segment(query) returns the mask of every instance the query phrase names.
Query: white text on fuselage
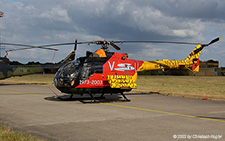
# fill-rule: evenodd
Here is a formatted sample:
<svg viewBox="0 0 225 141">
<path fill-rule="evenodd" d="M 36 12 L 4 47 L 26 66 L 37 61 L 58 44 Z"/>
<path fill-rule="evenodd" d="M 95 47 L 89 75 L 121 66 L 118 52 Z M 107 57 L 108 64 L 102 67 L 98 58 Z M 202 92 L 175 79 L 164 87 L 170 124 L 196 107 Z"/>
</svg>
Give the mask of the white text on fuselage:
<svg viewBox="0 0 225 141">
<path fill-rule="evenodd" d="M 131 71 L 136 69 L 130 64 L 128 63 L 123 63 L 117 64 L 117 67 L 115 68 L 114 69 L 115 65 L 115 61 L 113 61 L 112 64 L 109 62 L 108 63 L 111 71 L 115 70 L 120 71 Z"/>
</svg>

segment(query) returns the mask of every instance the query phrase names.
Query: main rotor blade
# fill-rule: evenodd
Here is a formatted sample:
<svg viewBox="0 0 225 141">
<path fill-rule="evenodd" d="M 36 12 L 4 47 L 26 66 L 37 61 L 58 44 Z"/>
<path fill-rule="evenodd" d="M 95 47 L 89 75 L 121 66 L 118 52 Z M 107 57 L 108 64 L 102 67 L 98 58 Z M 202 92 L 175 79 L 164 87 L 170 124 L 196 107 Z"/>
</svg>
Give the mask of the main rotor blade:
<svg viewBox="0 0 225 141">
<path fill-rule="evenodd" d="M 166 41 L 115 41 L 112 43 L 122 43 L 120 44 L 125 43 L 163 43 L 176 44 L 180 44 L 195 45 L 200 44 L 204 46 L 209 46 L 209 45 L 214 43 L 222 39 L 220 38 L 222 37 L 217 37 L 219 38 L 214 39 L 209 43 L 208 44 L 196 43 L 184 42 L 180 42 Z"/>
<path fill-rule="evenodd" d="M 113 43 L 111 42 L 110 41 L 110 45 L 114 47 L 116 50 L 120 50 L 120 47 L 119 47 Z"/>
<path fill-rule="evenodd" d="M 45 45 L 35 46 L 36 47 L 45 47 L 58 46 L 71 45 L 82 44 L 86 44 L 95 43 L 93 42 L 73 42 L 69 43 L 63 43 L 53 44 L 49 44 Z"/>
<path fill-rule="evenodd" d="M 28 48 L 16 49 L 14 50 L 20 50 L 33 48 L 37 48 L 53 50 L 58 51 L 58 49 L 48 48 L 46 47 L 59 46 L 70 45 L 74 45 L 76 49 L 76 45 L 79 44 L 88 44 L 86 45 L 95 44 L 99 45 L 102 44 L 109 44 L 115 48 L 116 50 L 120 50 L 120 48 L 114 43 L 122 43 L 120 44 L 125 43 L 156 43 L 173 44 L 180 44 L 195 45 L 200 44 L 204 47 L 214 43 L 220 40 L 221 38 L 219 37 L 215 39 L 210 42 L 211 43 L 205 44 L 198 43 L 182 42 L 165 41 L 152 41 L 154 40 L 146 41 L 147 40 L 139 41 L 108 41 L 110 42 L 104 41 L 91 41 L 83 42 L 79 42 L 65 43 L 51 44 L 36 46 L 27 45 L 23 44 L 19 44 L 5 43 L 0 43 L 1 45 L 5 45 L 22 46 L 26 47 Z"/>
<path fill-rule="evenodd" d="M 49 48 L 35 47 L 26 47 L 28 48 L 24 48 L 12 49 L 8 51 L 11 51 L 24 50 L 37 48 L 50 50 L 59 51 L 58 49 Z"/>
<path fill-rule="evenodd" d="M 113 41 L 109 43 L 111 44 L 109 45 L 112 45 L 115 49 L 120 50 L 120 48 L 116 45 L 113 43 L 163 43 L 178 44 L 185 44 L 196 45 L 201 43 L 195 43 L 183 42 L 179 42 L 163 41 Z M 85 42 L 78 42 L 74 43 L 76 42 L 66 43 L 51 44 L 36 46 L 33 47 L 42 47 L 40 48 L 44 47 L 59 46 L 69 45 L 84 44 L 89 44 L 87 45 L 94 44 L 98 44 L 96 45 L 102 44 L 105 42 L 103 41 L 89 41 Z"/>
<path fill-rule="evenodd" d="M 195 43 L 183 42 L 179 42 L 165 41 L 114 41 L 114 43 L 122 43 L 120 44 L 125 43 L 158 43 L 173 44 L 183 44 L 194 45 L 201 44 L 199 43 Z"/>
<path fill-rule="evenodd" d="M 2 45 L 6 45 L 19 46 L 29 47 L 33 47 L 34 46 L 24 44 L 20 44 L 8 43 L 0 43 Z"/>
<path fill-rule="evenodd" d="M 27 47 L 25 48 L 12 49 L 9 51 L 23 50 L 37 48 L 51 50 L 58 51 L 58 49 L 50 48 L 43 47 L 39 46 L 35 46 L 23 44 L 19 44 L 9 43 L 0 43 L 1 45 L 5 45 L 18 46 Z"/>
<path fill-rule="evenodd" d="M 219 37 L 213 40 L 208 44 L 195 43 L 185 42 L 181 42 L 165 41 L 158 41 L 150 40 L 134 41 L 111 41 L 109 42 L 110 44 L 111 45 L 118 50 L 119 50 L 119 47 L 113 43 L 122 43 L 120 44 L 125 43 L 157 43 L 172 44 L 180 44 L 195 45 L 201 44 L 202 45 L 209 45 L 218 41 L 222 38 Z M 82 44 L 86 44 L 90 45 L 91 44 L 95 44 L 99 45 L 100 44 L 105 44 L 103 43 L 108 41 L 89 41 L 85 42 L 79 42 L 73 43 L 75 42 L 69 43 L 62 43 L 56 44 L 42 45 L 38 47 L 45 47 L 58 46 L 69 45 Z"/>
</svg>

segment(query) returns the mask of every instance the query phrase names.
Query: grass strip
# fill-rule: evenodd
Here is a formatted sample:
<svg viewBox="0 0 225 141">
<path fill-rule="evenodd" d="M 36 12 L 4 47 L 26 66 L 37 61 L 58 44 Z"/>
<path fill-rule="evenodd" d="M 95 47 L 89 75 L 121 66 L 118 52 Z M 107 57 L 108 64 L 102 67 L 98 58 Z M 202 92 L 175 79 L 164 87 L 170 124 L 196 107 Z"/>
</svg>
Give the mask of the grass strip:
<svg viewBox="0 0 225 141">
<path fill-rule="evenodd" d="M 4 127 L 6 126 L 0 125 L 0 140 L 3 141 L 47 141 L 47 139 L 41 139 L 37 137 L 33 136 L 29 134 L 21 133 L 23 132 L 14 131 L 9 128 Z"/>
</svg>

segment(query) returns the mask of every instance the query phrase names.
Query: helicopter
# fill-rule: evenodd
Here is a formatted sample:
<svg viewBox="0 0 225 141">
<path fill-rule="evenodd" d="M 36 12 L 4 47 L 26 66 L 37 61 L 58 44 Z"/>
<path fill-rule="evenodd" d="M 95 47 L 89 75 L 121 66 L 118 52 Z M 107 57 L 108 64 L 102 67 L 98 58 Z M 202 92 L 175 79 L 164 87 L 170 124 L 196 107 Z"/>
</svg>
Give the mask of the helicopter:
<svg viewBox="0 0 225 141">
<path fill-rule="evenodd" d="M 32 74 L 36 73 L 40 73 L 43 72 L 43 68 L 41 66 L 37 66 L 23 65 L 18 66 L 16 65 L 10 65 L 10 60 L 6 57 L 0 57 L 0 80 L 16 76 L 20 76 Z"/>
<path fill-rule="evenodd" d="M 101 45 L 101 48 L 94 52 L 87 51 L 86 56 L 75 59 L 67 63 L 58 69 L 54 77 L 54 83 L 55 87 L 63 93 L 70 94 L 70 99 L 75 95 L 80 95 L 89 94 L 93 103 L 97 99 L 93 96 L 96 94 L 101 94 L 100 98 L 104 98 L 104 94 L 121 94 L 125 101 L 131 101 L 125 96 L 124 92 L 129 92 L 133 89 L 137 87 L 137 72 L 148 70 L 153 70 L 184 69 L 188 69 L 194 72 L 199 72 L 199 57 L 201 52 L 203 48 L 208 46 L 220 40 L 222 38 L 218 37 L 207 44 L 180 42 L 156 41 L 110 41 L 102 40 L 104 41 L 99 41 L 77 42 L 77 40 L 72 43 L 67 43 L 53 44 L 38 46 L 33 46 L 33 48 L 46 48 L 54 46 L 74 45 L 74 50 L 72 51 L 75 55 L 78 44 L 85 44 L 89 45 L 92 44 Z M 185 60 L 172 60 L 164 59 L 160 61 L 145 61 L 132 59 L 128 59 L 128 53 L 111 52 L 108 50 L 109 46 L 113 47 L 117 50 L 121 50 L 115 43 L 157 43 L 182 44 L 197 45 L 194 49 L 188 56 Z"/>
<path fill-rule="evenodd" d="M 74 60 L 74 53 L 72 52 L 63 60 L 58 63 L 50 65 L 44 66 L 46 65 L 32 65 L 26 64 L 16 65 L 12 65 L 12 63 L 10 63 L 10 59 L 7 57 L 9 52 L 12 51 L 23 50 L 35 48 L 33 46 L 29 45 L 20 44 L 4 43 L 0 43 L 0 45 L 20 46 L 26 47 L 24 48 L 20 48 L 8 50 L 7 49 L 6 54 L 4 57 L 0 57 L 0 80 L 12 77 L 19 76 L 27 75 L 36 73 L 40 73 L 44 72 L 44 69 L 49 69 L 54 70 L 52 69 L 57 69 L 67 63 L 72 60 Z M 47 48 L 45 49 L 51 50 L 58 51 L 58 49 L 51 48 Z M 44 49 L 46 48 L 42 48 L 40 49 Z"/>
</svg>

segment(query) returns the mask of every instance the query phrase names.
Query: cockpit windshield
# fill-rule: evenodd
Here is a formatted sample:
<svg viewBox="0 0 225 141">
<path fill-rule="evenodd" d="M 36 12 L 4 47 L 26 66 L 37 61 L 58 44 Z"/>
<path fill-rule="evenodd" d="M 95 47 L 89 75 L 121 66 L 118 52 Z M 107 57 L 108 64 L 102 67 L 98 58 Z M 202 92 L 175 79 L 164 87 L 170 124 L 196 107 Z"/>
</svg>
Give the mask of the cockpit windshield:
<svg viewBox="0 0 225 141">
<path fill-rule="evenodd" d="M 79 71 L 80 60 L 78 59 L 79 60 L 75 60 L 68 63 L 58 70 L 58 71 L 55 76 L 59 78 L 59 77 L 62 78 L 68 78 L 69 80 L 76 79 L 77 75 L 78 75 Z"/>
<path fill-rule="evenodd" d="M 72 61 L 64 66 L 63 69 L 64 73 L 67 74 L 71 74 L 77 71 L 78 73 L 79 69 L 79 65 L 80 61 L 78 60 L 74 60 L 76 61 Z"/>
<path fill-rule="evenodd" d="M 77 76 L 79 72 L 79 68 L 80 60 L 76 60 L 72 61 L 66 65 L 65 65 L 63 69 L 64 75 L 65 73 L 70 80 L 77 78 Z"/>
</svg>

